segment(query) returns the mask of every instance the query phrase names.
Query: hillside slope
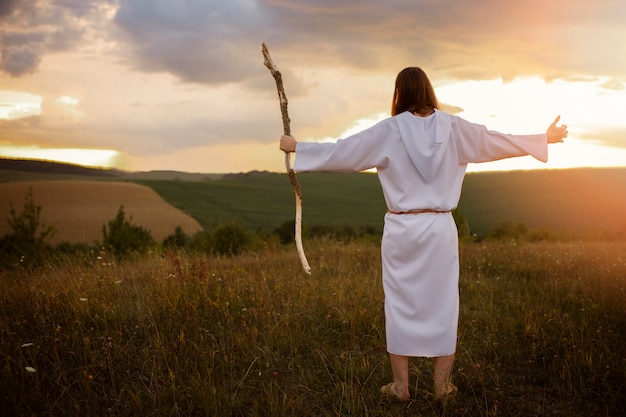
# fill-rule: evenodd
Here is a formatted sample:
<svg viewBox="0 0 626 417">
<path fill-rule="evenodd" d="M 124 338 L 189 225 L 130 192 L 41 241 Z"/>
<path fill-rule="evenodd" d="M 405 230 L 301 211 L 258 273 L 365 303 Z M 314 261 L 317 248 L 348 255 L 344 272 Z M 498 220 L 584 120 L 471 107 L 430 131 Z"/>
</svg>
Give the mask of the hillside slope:
<svg viewBox="0 0 626 417">
<path fill-rule="evenodd" d="M 472 233 L 483 236 L 495 225 L 502 222 L 521 222 L 530 227 L 546 227 L 554 231 L 571 231 L 582 234 L 620 231 L 626 236 L 626 168 L 602 169 L 582 169 L 475 173 L 466 175 L 458 210 L 467 218 Z M 0 182 L 79 179 L 103 182 L 130 180 L 153 189 L 167 202 L 185 213 L 189 213 L 205 229 L 226 221 L 237 221 L 255 229 L 271 230 L 294 217 L 294 196 L 286 174 L 258 172 L 228 175 L 206 174 L 190 174 L 171 172 L 125 173 L 81 167 L 76 171 L 73 167 L 39 164 L 22 164 L 23 171 L 0 171 Z M 304 208 L 303 219 L 305 227 L 346 223 L 356 226 L 369 225 L 381 230 L 386 209 L 377 176 L 370 174 L 323 173 L 303 173 L 298 175 L 303 188 Z M 115 195 L 118 191 L 102 188 L 98 193 L 113 192 L 114 207 L 104 214 L 88 205 L 103 195 L 76 200 L 77 205 L 85 204 L 85 208 L 76 211 L 93 212 L 97 238 L 103 222 L 113 217 L 120 204 Z M 0 197 L 0 216 L 7 216 L 9 206 L 2 201 L 16 201 L 13 206 L 22 207 L 24 192 L 10 198 L 3 193 Z M 35 194 L 36 203 L 42 206 L 44 218 L 52 208 Z M 150 215 L 149 211 L 132 213 L 137 222 Z M 131 208 L 132 193 L 123 205 Z M 0 221 L 0 234 L 7 226 L 6 221 Z M 169 224 L 165 233 L 170 234 L 172 229 Z"/>
<path fill-rule="evenodd" d="M 22 210 L 27 189 L 32 186 L 34 203 L 42 207 L 41 216 L 42 224 L 56 226 L 57 232 L 51 241 L 56 242 L 62 241 L 91 244 L 98 240 L 102 241 L 102 227 L 115 217 L 119 209 L 123 204 L 127 220 L 131 215 L 133 224 L 142 226 L 151 231 L 153 238 L 160 240 L 173 233 L 177 225 L 181 226 L 186 233 L 190 235 L 202 229 L 197 221 L 165 201 L 150 188 L 133 183 L 106 181 L 25 181 L 21 182 L 0 183 L 0 210 L 4 219 L 8 218 L 11 204 L 19 214 Z M 0 237 L 11 231 L 7 221 L 1 221 L 0 226 Z"/>
<path fill-rule="evenodd" d="M 626 228 L 626 169 L 574 169 L 570 170 L 504 172 L 467 174 L 458 210 L 467 218 L 472 233 L 483 236 L 495 225 L 502 222 L 521 222 L 530 227 L 546 227 L 554 231 L 572 231 L 580 234 L 620 230 Z M 142 183 L 154 189 L 167 201 L 188 212 L 205 227 L 224 220 L 236 218 L 253 227 L 272 228 L 293 218 L 293 193 L 285 174 L 269 174 L 258 176 L 243 176 L 199 183 L 164 181 L 143 181 Z M 356 226 L 368 224 L 382 229 L 383 217 L 386 210 L 380 186 L 376 174 L 307 173 L 299 175 L 303 193 L 303 221 L 306 226 L 348 223 Z"/>
<path fill-rule="evenodd" d="M 10 172 L 25 172 L 55 175 L 68 175 L 94 177 L 107 177 L 112 178 L 121 174 L 123 172 L 113 169 L 109 169 L 89 167 L 72 164 L 40 160 L 24 159 L 13 159 L 0 157 L 0 171 L 6 174 Z"/>
<path fill-rule="evenodd" d="M 595 232 L 604 231 L 612 233 L 618 230 L 626 232 L 626 169 L 590 169 L 549 170 L 502 172 L 468 174 L 465 179 L 459 209 L 469 220 L 472 232 L 482 235 L 492 228 L 494 224 L 505 221 L 521 222 L 530 227 L 546 227 L 555 231 Z"/>
</svg>

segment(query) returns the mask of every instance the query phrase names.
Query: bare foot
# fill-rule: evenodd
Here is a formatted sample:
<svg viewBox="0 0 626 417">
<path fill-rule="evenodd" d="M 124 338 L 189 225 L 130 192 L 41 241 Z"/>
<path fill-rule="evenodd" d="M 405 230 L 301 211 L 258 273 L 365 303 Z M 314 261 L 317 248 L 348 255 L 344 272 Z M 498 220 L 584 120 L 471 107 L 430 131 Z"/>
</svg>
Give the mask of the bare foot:
<svg viewBox="0 0 626 417">
<path fill-rule="evenodd" d="M 396 389 L 394 383 L 390 383 L 381 387 L 381 392 L 388 396 L 392 396 L 401 401 L 406 401 L 410 399 L 410 395 L 407 389 Z"/>
<path fill-rule="evenodd" d="M 455 385 L 448 381 L 447 381 L 442 384 L 435 384 L 435 399 L 439 400 L 440 399 L 444 399 L 458 391 L 458 389 Z"/>
</svg>

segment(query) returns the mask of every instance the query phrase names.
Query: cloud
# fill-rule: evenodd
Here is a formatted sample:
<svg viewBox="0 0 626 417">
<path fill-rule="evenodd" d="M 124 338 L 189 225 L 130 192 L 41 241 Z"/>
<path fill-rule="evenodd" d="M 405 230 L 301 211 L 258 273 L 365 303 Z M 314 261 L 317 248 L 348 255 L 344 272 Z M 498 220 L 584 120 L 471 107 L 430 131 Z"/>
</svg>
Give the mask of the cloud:
<svg viewBox="0 0 626 417">
<path fill-rule="evenodd" d="M 397 0 L 393 2 L 370 0 L 353 1 L 287 0 L 178 1 L 122 0 L 113 21 L 123 32 L 122 40 L 130 47 L 127 64 L 143 72 L 170 72 L 183 81 L 211 85 L 227 82 L 242 82 L 254 76 L 257 66 L 258 46 L 262 40 L 289 57 L 288 65 L 309 65 L 327 68 L 341 66 L 362 72 L 397 71 L 407 65 L 418 65 L 430 68 L 435 76 L 461 79 L 496 78 L 512 79 L 521 76 L 542 75 L 549 79 L 579 74 L 592 69 L 605 75 L 619 75 L 623 69 L 623 59 L 588 42 L 571 42 L 598 30 L 614 33 L 626 12 L 618 0 L 605 0 L 590 12 L 586 2 L 575 0 L 567 3 L 536 0 L 512 3 L 495 0 L 479 0 L 470 2 Z M 594 54 L 594 60 L 584 59 L 590 54 Z"/>
<path fill-rule="evenodd" d="M 102 11 L 101 5 L 111 3 L 115 0 L 10 0 L 0 3 L 0 69 L 14 77 L 18 77 L 34 73 L 38 70 L 42 57 L 49 53 L 72 50 L 78 47 L 88 31 L 87 22 L 94 25 Z"/>
<path fill-rule="evenodd" d="M 599 53 L 602 49 L 588 41 L 580 41 L 604 26 L 606 31 L 618 36 L 622 31 L 615 14 L 626 19 L 626 8 L 616 0 L 606 0 L 590 11 L 587 3 L 577 0 L 565 3 L 536 0 L 521 2 L 505 2 L 494 0 L 479 0 L 470 2 L 413 0 L 386 2 L 366 0 L 357 3 L 306 0 L 302 1 L 275 1 L 263 2 L 276 22 L 281 22 L 272 34 L 272 42 L 288 49 L 290 54 L 303 60 L 316 56 L 315 65 L 348 65 L 355 70 L 376 71 L 392 68 L 396 71 L 406 65 L 417 65 L 430 68 L 437 76 L 461 79 L 498 78 L 512 79 L 520 76 L 545 75 L 549 78 L 584 72 L 591 69 L 602 74 L 620 74 L 623 70 L 623 59 L 610 53 Z M 588 60 L 589 53 L 597 59 Z M 607 15 L 610 19 L 607 27 Z"/>
<path fill-rule="evenodd" d="M 613 128 L 607 127 L 599 128 L 593 131 L 579 133 L 578 136 L 581 139 L 592 143 L 596 143 L 605 146 L 626 149 L 626 128 L 622 127 L 617 127 Z"/>
<path fill-rule="evenodd" d="M 602 87 L 609 90 L 624 90 L 626 82 L 626 79 L 622 80 L 614 78 L 610 78 L 606 82 L 602 84 Z"/>
<path fill-rule="evenodd" d="M 40 58 L 38 52 L 29 46 L 11 46 L 3 47 L 0 51 L 2 58 L 0 64 L 0 68 L 13 76 L 19 76 L 34 72 L 39 64 Z"/>
<path fill-rule="evenodd" d="M 11 14 L 12 13 L 16 3 L 17 3 L 17 0 L 6 0 L 2 2 L 0 2 L 0 17 L 3 17 Z"/>
<path fill-rule="evenodd" d="M 124 31 L 126 41 L 130 43 L 131 54 L 127 62 L 141 71 L 152 72 L 168 72 L 187 82 L 207 84 L 207 85 L 245 80 L 255 74 L 258 61 L 259 26 L 263 19 L 263 12 L 257 9 L 255 2 L 240 0 L 193 2 L 180 2 L 145 0 L 122 0 L 114 19 L 115 24 Z"/>
<path fill-rule="evenodd" d="M 259 45 L 265 40 L 285 80 L 294 133 L 308 139 L 339 135 L 352 123 L 388 111 L 394 77 L 404 66 L 422 66 L 438 88 L 470 80 L 512 80 L 524 77 L 602 83 L 604 97 L 593 99 L 592 109 L 612 98 L 608 109 L 623 106 L 621 98 L 626 84 L 626 33 L 623 29 L 626 13 L 622 0 L 599 0 L 590 7 L 587 0 L 504 2 L 500 0 L 358 0 L 0 0 L 0 89 L 32 92 L 44 98 L 41 116 L 0 122 L 0 141 L 80 147 L 116 148 L 132 155 L 168 160 L 169 153 L 211 147 L 273 142 L 282 127 L 274 83 L 263 64 Z M 570 118 L 578 123 L 586 122 L 595 135 L 587 139 L 621 146 L 619 126 L 597 134 L 587 119 Z M 479 97 L 473 96 L 469 102 L 446 101 L 446 110 L 453 112 L 471 111 Z M 75 106 L 60 105 L 57 100 L 65 95 L 76 99 Z M 543 102 L 555 97 L 544 84 L 539 100 Z M 591 98 L 571 97 L 571 102 L 591 103 Z"/>
<path fill-rule="evenodd" d="M 310 65 L 328 68 L 340 66 L 363 72 L 389 71 L 395 73 L 404 66 L 417 65 L 429 68 L 434 76 L 460 79 L 497 78 L 511 79 L 521 76 L 543 75 L 547 78 L 561 78 L 590 72 L 619 77 L 626 63 L 625 38 L 622 28 L 626 13 L 622 0 L 597 1 L 591 9 L 587 2 L 580 0 L 546 2 L 542 0 L 530 0 L 523 2 L 503 2 L 499 0 L 478 0 L 470 2 L 421 0 L 396 0 L 389 2 L 374 0 L 347 1 L 315 0 L 231 0 L 227 1 L 149 0 L 11 0 L 0 3 L 0 21 L 3 70 L 17 77 L 35 72 L 44 54 L 78 48 L 81 40 L 94 37 L 113 42 L 125 63 L 138 71 L 170 73 L 185 82 L 209 85 L 245 82 L 258 72 L 258 46 L 262 40 L 289 57 L 288 65 Z M 608 38 L 621 38 L 621 51 L 596 44 L 600 32 Z M 108 12 L 116 9 L 111 22 Z"/>
</svg>

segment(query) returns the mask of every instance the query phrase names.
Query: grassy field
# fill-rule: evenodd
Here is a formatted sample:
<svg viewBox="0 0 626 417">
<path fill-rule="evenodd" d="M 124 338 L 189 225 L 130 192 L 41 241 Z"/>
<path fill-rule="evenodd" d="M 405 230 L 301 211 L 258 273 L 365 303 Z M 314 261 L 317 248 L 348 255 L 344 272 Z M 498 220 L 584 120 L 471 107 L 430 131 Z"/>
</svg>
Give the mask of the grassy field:
<svg viewBox="0 0 626 417">
<path fill-rule="evenodd" d="M 520 222 L 531 228 L 547 228 L 557 234 L 598 235 L 626 235 L 626 169 L 583 169 L 519 172 L 479 173 L 467 175 L 458 209 L 468 221 L 471 233 L 484 236 L 496 225 L 503 222 Z M 184 213 L 188 213 L 205 229 L 224 222 L 239 222 L 252 229 L 269 231 L 294 218 L 294 198 L 286 174 L 270 174 L 230 176 L 222 178 L 207 174 L 190 174 L 170 172 L 120 174 L 116 177 L 100 176 L 98 182 L 116 184 L 133 181 L 154 189 L 164 200 Z M 303 189 L 304 207 L 303 220 L 305 227 L 347 224 L 356 227 L 368 225 L 381 231 L 386 208 L 377 176 L 370 174 L 303 173 L 298 175 Z M 122 191 L 109 184 L 106 196 L 102 187 L 97 194 L 84 194 L 84 198 L 70 198 L 72 209 L 84 216 L 94 213 L 93 224 L 89 227 L 98 236 L 104 220 L 100 211 L 94 209 L 94 202 L 107 198 L 115 202 L 113 208 L 106 213 L 106 220 L 111 219 L 122 201 L 117 198 Z M 50 186 L 64 178 L 94 181 L 95 175 L 79 177 L 68 174 L 9 171 L 1 173 L 0 188 L 19 180 L 30 182 L 45 179 Z M 51 223 L 58 218 L 51 212 L 68 211 L 68 204 L 57 201 L 59 197 L 72 195 L 62 191 L 53 193 L 57 200 L 52 201 L 40 192 L 35 192 L 35 202 L 43 208 L 42 215 Z M 164 212 L 159 215 L 166 226 L 154 225 L 154 217 L 147 227 L 160 239 L 163 234 L 170 234 L 178 223 L 189 233 L 188 223 L 180 224 L 180 220 L 168 218 Z M 0 206 L 8 216 L 8 201 L 16 202 L 14 206 L 20 208 L 25 194 L 3 191 L 0 195 Z M 78 232 L 77 236 L 66 235 L 75 242 L 85 242 L 82 230 L 88 229 L 82 224 L 63 224 L 62 229 Z M 132 213 L 138 223 L 147 221 L 152 209 L 144 204 L 141 213 Z M 0 222 L 0 233 L 5 233 L 6 222 Z M 66 216 L 61 220 L 71 222 L 74 217 Z M 125 207 L 133 205 L 132 201 L 124 200 Z"/>
<path fill-rule="evenodd" d="M 225 221 L 240 220 L 253 229 L 272 229 L 294 218 L 294 195 L 286 175 L 282 174 L 267 174 L 255 176 L 246 176 L 206 182 L 140 181 L 140 183 L 153 189 L 165 199 L 175 206 L 188 211 L 206 228 Z M 386 210 L 382 196 L 382 192 L 376 176 L 365 174 L 300 174 L 299 179 L 305 192 L 303 199 L 305 225 L 334 225 L 344 223 L 349 223 L 355 226 L 369 224 L 382 229 L 382 219 Z"/>
<path fill-rule="evenodd" d="M 11 204 L 19 214 L 22 210 L 27 189 L 32 188 L 35 204 L 42 207 L 41 220 L 47 226 L 53 225 L 57 230 L 52 239 L 53 244 L 61 241 L 91 245 L 97 240 L 102 240 L 102 227 L 115 217 L 122 204 L 127 215 L 132 217 L 132 222 L 151 231 L 152 236 L 159 241 L 172 234 L 177 226 L 181 226 L 189 236 L 202 229 L 198 222 L 185 213 L 169 204 L 150 188 L 133 183 L 105 181 L 73 180 L 25 181 L 0 183 L 0 206 L 7 219 Z M 8 222 L 4 221 L 0 223 L 0 237 L 12 231 Z"/>
<path fill-rule="evenodd" d="M 521 222 L 530 227 L 546 227 L 554 231 L 573 231 L 578 233 L 622 230 L 622 236 L 626 236 L 626 169 L 589 169 L 528 171 L 470 174 L 466 176 L 459 208 L 470 221 L 470 225 L 474 233 L 485 234 L 496 222 L 507 221 Z"/>
<path fill-rule="evenodd" d="M 429 360 L 415 358 L 411 363 L 411 401 L 405 404 L 385 399 L 378 388 L 392 379 L 384 339 L 383 296 L 380 281 L 379 248 L 375 244 L 310 241 L 307 248 L 313 276 L 304 276 L 293 248 L 268 247 L 236 258 L 211 258 L 181 254 L 154 254 L 120 263 L 99 252 L 85 259 L 56 259 L 33 274 L 18 269 L 0 273 L 0 416 L 139 416 L 614 416 L 626 415 L 626 243 L 464 243 L 461 247 L 461 307 L 458 349 L 453 378 L 460 391 L 453 400 L 441 405 L 431 398 L 432 374 Z"/>
<path fill-rule="evenodd" d="M 626 169 L 580 169 L 571 170 L 471 174 L 466 176 L 459 209 L 469 222 L 471 233 L 483 236 L 495 225 L 501 222 L 521 222 L 532 228 L 545 227 L 557 233 L 573 232 L 583 234 L 613 233 L 620 230 L 626 236 Z M 286 174 L 267 174 L 201 182 L 163 181 L 141 181 L 141 183 L 152 188 L 173 205 L 191 214 L 206 228 L 225 219 L 238 218 L 252 228 L 273 228 L 293 218 L 293 196 Z M 306 226 L 348 223 L 356 226 L 369 225 L 382 229 L 382 219 L 386 209 L 377 176 L 370 174 L 305 173 L 299 175 L 303 191 L 304 208 L 303 221 Z"/>
</svg>

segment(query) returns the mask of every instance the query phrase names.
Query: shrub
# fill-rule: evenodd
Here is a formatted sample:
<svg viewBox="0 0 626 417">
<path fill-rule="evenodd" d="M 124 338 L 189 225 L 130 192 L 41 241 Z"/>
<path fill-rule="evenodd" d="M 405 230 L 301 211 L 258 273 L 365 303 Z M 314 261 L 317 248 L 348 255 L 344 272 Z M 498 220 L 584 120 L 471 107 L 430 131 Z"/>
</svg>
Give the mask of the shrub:
<svg viewBox="0 0 626 417">
<path fill-rule="evenodd" d="M 40 221 L 41 211 L 41 206 L 36 205 L 33 197 L 32 188 L 29 188 L 26 194 L 23 211 L 18 215 L 12 204 L 10 209 L 8 222 L 11 227 L 12 232 L 0 239 L 0 251 L 3 255 L 5 266 L 18 263 L 24 266 L 32 267 L 38 264 L 44 259 L 44 255 L 50 250 L 49 240 L 57 230 L 52 226 L 45 227 Z"/>
<path fill-rule="evenodd" d="M 250 247 L 251 243 L 251 238 L 249 232 L 244 226 L 237 224 L 223 224 L 216 227 L 212 235 L 212 246 L 213 252 L 222 255 L 237 255 L 242 253 Z"/>
<path fill-rule="evenodd" d="M 55 251 L 60 254 L 73 255 L 85 255 L 95 251 L 96 249 L 88 244 L 82 243 L 75 243 L 64 241 L 59 243 L 54 247 Z"/>
<path fill-rule="evenodd" d="M 190 240 L 187 245 L 192 251 L 200 253 L 210 253 L 212 245 L 212 235 L 210 231 L 203 230 L 198 232 L 194 234 Z"/>
<path fill-rule="evenodd" d="M 273 234 L 278 236 L 279 239 L 282 244 L 288 244 L 294 241 L 295 237 L 295 220 L 289 220 L 284 222 L 279 226 L 274 229 Z"/>
<path fill-rule="evenodd" d="M 489 232 L 487 236 L 488 239 L 497 240 L 522 240 L 526 236 L 528 231 L 526 226 L 524 223 L 518 222 L 504 221 L 495 225 Z"/>
<path fill-rule="evenodd" d="M 111 250 L 114 255 L 119 256 L 124 256 L 133 253 L 145 253 L 155 242 L 151 235 L 150 231 L 143 227 L 132 224 L 132 216 L 126 221 L 124 207 L 121 205 L 115 218 L 108 222 L 108 228 L 104 224 L 102 228 L 103 238 L 103 246 Z"/>
<path fill-rule="evenodd" d="M 344 222 L 338 224 L 334 226 L 333 231 L 333 237 L 340 241 L 346 242 L 354 240 L 357 236 L 357 233 L 354 227 L 352 227 L 348 222 Z"/>
<path fill-rule="evenodd" d="M 190 241 L 189 236 L 184 233 L 181 226 L 177 226 L 173 235 L 167 236 L 163 241 L 163 246 L 167 248 L 182 248 L 186 246 Z"/>
<path fill-rule="evenodd" d="M 333 231 L 333 227 L 324 225 L 318 225 L 313 225 L 310 229 L 308 234 L 310 238 L 330 238 L 334 235 Z M 294 238 L 294 232 L 292 228 L 291 235 L 291 240 L 288 242 L 293 242 Z"/>
<path fill-rule="evenodd" d="M 374 226 L 367 224 L 363 225 L 359 228 L 359 235 L 361 236 L 365 235 L 366 236 L 377 236 L 377 237 L 381 236 L 381 231 L 377 228 Z"/>
</svg>

